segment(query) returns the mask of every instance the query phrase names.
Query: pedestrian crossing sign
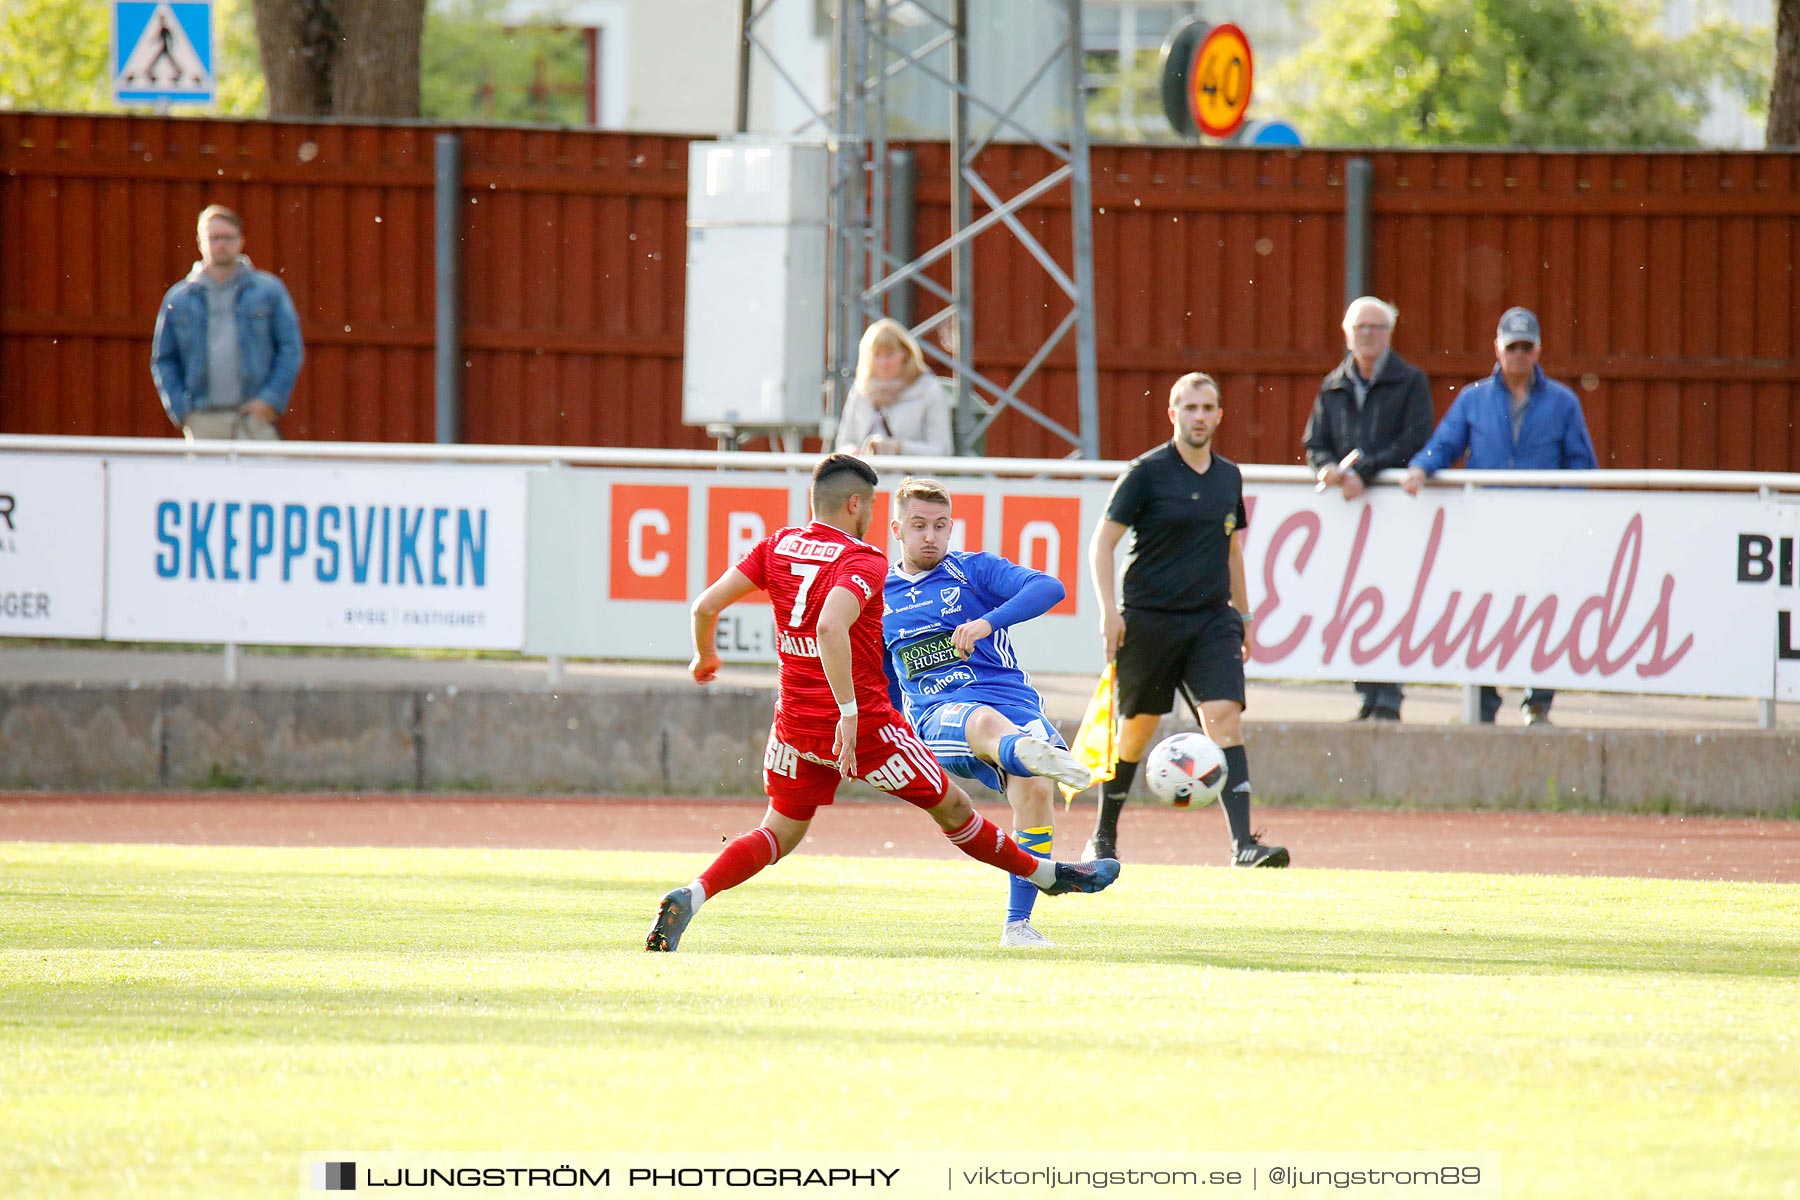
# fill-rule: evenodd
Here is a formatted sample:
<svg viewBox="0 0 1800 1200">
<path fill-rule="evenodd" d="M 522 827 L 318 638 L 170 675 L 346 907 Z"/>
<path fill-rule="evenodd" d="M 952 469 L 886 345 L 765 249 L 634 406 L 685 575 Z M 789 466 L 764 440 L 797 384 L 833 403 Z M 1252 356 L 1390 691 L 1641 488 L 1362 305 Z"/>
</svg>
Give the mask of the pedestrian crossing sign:
<svg viewBox="0 0 1800 1200">
<path fill-rule="evenodd" d="M 216 98 L 216 80 L 213 69 L 212 10 L 211 0 L 114 0 L 113 69 L 115 99 L 121 103 L 165 102 L 208 103 Z"/>
</svg>

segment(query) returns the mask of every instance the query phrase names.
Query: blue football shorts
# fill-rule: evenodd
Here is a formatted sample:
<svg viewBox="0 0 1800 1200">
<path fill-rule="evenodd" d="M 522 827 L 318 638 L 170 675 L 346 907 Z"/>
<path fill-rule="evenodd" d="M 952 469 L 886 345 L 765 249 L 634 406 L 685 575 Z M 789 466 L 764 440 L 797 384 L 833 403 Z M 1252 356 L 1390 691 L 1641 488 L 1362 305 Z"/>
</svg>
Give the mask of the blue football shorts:
<svg viewBox="0 0 1800 1200">
<path fill-rule="evenodd" d="M 1004 779 L 998 768 L 978 758 L 971 750 L 967 741 L 966 722 L 979 707 L 992 708 L 1014 724 L 1023 733 L 1038 737 L 1057 747 L 1067 748 L 1064 740 L 1038 707 L 1022 705 L 955 700 L 939 704 L 916 715 L 915 726 L 920 736 L 935 757 L 952 774 L 980 783 L 996 792 L 1005 793 Z"/>
</svg>

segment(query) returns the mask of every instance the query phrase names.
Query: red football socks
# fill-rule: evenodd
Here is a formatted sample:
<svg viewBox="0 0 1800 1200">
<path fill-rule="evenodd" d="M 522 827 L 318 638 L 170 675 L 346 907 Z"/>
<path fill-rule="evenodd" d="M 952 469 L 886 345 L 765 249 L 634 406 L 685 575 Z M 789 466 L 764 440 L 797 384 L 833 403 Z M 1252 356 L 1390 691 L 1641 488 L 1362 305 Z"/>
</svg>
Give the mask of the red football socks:
<svg viewBox="0 0 1800 1200">
<path fill-rule="evenodd" d="M 707 899 L 746 881 L 779 858 L 779 848 L 773 834 L 765 828 L 759 827 L 734 839 L 698 878 Z M 976 812 L 964 826 L 945 833 L 951 843 L 970 857 L 1018 876 L 1032 876 L 1042 865 L 1041 861 L 1022 848 L 997 825 Z"/>
<path fill-rule="evenodd" d="M 947 838 L 964 853 L 979 861 L 1018 876 L 1031 876 L 1041 862 L 1022 848 L 998 826 L 977 812 L 959 829 L 946 831 Z"/>
<path fill-rule="evenodd" d="M 746 881 L 779 858 L 779 846 L 774 836 L 767 828 L 759 827 L 734 839 L 698 878 L 709 898 Z"/>
</svg>

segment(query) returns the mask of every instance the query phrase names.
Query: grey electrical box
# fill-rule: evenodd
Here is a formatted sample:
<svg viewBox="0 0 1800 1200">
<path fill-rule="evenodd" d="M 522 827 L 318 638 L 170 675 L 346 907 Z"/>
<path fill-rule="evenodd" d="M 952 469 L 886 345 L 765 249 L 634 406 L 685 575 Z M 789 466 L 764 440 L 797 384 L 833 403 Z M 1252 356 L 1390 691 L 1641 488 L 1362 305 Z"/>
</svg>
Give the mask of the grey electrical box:
<svg viewBox="0 0 1800 1200">
<path fill-rule="evenodd" d="M 685 424 L 816 430 L 825 415 L 826 281 L 828 158 L 824 145 L 789 141 L 735 139 L 691 144 L 689 158 L 683 408 Z"/>
</svg>

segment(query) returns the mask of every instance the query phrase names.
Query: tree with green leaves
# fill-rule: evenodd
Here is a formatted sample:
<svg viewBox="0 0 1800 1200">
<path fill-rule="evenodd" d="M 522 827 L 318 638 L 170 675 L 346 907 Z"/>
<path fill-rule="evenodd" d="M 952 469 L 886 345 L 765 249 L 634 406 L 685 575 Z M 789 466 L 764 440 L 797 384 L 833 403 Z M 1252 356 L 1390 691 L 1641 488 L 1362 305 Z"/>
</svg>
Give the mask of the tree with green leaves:
<svg viewBox="0 0 1800 1200">
<path fill-rule="evenodd" d="M 0 80 L 0 109 L 35 109 L 89 111 L 110 103 L 109 40 L 101 35 L 110 19 L 110 6 L 103 0 L 9 0 L 0 6 Z"/>
<path fill-rule="evenodd" d="M 1284 111 L 1314 143 L 1372 145 L 1681 146 L 1694 144 L 1715 80 L 1736 88 L 1759 104 L 1765 95 L 1772 49 L 1768 35 L 1717 20 L 1680 39 L 1657 33 L 1657 8 L 1639 0 L 1560 0 L 1538 4 L 1504 0 L 1329 0 L 1314 12 L 1319 34 L 1302 53 L 1275 69 L 1271 83 Z"/>
<path fill-rule="evenodd" d="M 509 17 L 502 0 L 435 0 L 427 15 L 422 70 L 424 113 L 438 120 L 583 125 L 588 114 L 588 48 L 580 31 L 559 21 L 555 7 L 540 5 L 538 17 L 526 23 Z"/>
<path fill-rule="evenodd" d="M 360 0 L 356 5 L 324 0 L 213 0 L 216 100 L 213 106 L 177 106 L 175 110 L 234 115 L 422 116 L 435 119 L 581 124 L 586 120 L 587 51 L 580 32 L 559 23 L 552 4 L 533 22 L 509 21 L 501 0 L 434 0 L 423 16 L 422 38 L 404 24 L 423 1 Z M 111 99 L 110 0 L 0 0 L 0 108 L 99 113 L 149 108 L 145 105 L 120 106 Z M 350 35 L 381 19 L 399 23 L 393 29 Z M 271 104 L 268 78 L 276 80 L 276 103 Z M 401 62 L 391 73 L 381 64 Z M 266 77 L 265 61 L 276 66 Z"/>
<path fill-rule="evenodd" d="M 0 108 L 75 112 L 120 111 L 123 106 L 142 109 L 148 105 L 120 106 L 113 101 L 111 40 L 112 4 L 107 0 L 0 0 Z M 236 115 L 259 115 L 267 111 L 249 0 L 213 0 L 216 101 L 207 111 Z"/>
</svg>

